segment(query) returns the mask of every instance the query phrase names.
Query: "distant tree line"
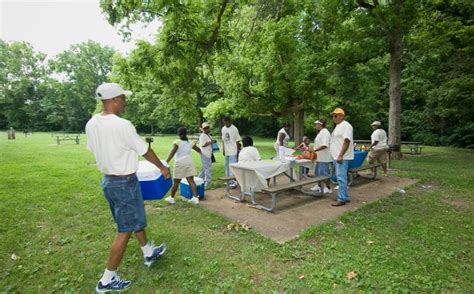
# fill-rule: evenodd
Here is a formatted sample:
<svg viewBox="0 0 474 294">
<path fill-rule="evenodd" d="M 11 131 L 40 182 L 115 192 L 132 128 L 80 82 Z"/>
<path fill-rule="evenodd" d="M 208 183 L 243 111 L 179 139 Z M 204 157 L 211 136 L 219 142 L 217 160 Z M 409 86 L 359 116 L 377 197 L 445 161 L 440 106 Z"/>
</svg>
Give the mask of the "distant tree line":
<svg viewBox="0 0 474 294">
<path fill-rule="evenodd" d="M 118 81 L 135 93 L 128 101 L 126 115 L 143 132 L 175 132 L 178 126 L 185 125 L 197 132 L 199 123 L 206 120 L 218 127 L 223 116 L 232 115 L 243 132 L 255 135 L 274 136 L 284 122 L 292 122 L 294 136 L 298 142 L 303 134 L 313 136 L 312 122 L 320 117 L 329 118 L 329 113 L 336 105 L 345 108 L 357 139 L 367 139 L 371 132 L 369 125 L 374 120 L 380 120 L 396 142 L 403 140 L 414 140 L 433 145 L 446 145 L 474 148 L 474 101 L 473 22 L 474 2 L 465 0 L 382 0 L 376 1 L 352 0 L 261 0 L 245 1 L 212 0 L 208 1 L 102 1 L 101 6 L 112 24 L 122 25 L 123 33 L 128 34 L 128 25 L 136 21 L 150 21 L 159 17 L 163 24 L 154 42 L 140 41 L 127 57 L 117 54 L 110 48 L 91 42 L 76 45 L 50 60 L 27 44 L 0 42 L 0 128 L 25 127 L 41 130 L 82 130 L 86 121 L 98 107 L 93 97 L 95 87 L 103 81 Z"/>
</svg>

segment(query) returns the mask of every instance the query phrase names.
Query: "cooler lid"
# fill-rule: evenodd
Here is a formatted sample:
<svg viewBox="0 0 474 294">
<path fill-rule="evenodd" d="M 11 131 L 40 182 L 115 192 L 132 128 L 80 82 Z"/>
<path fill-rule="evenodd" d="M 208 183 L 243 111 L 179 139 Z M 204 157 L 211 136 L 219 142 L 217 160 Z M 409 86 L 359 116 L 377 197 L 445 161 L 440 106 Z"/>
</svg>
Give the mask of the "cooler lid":
<svg viewBox="0 0 474 294">
<path fill-rule="evenodd" d="M 155 165 L 148 161 L 139 161 L 139 163 L 137 173 L 137 177 L 139 181 L 152 181 L 158 179 L 162 174 L 159 168 L 155 166 Z M 169 166 L 166 161 L 161 160 L 162 164 L 166 166 L 166 167 L 170 167 Z"/>
<path fill-rule="evenodd" d="M 204 181 L 202 178 L 194 176 L 196 177 L 194 177 L 194 181 L 196 185 L 197 186 L 201 185 L 205 182 Z M 188 185 L 188 182 L 186 178 L 184 178 L 181 180 L 181 184 L 182 182 L 183 184 Z"/>
</svg>

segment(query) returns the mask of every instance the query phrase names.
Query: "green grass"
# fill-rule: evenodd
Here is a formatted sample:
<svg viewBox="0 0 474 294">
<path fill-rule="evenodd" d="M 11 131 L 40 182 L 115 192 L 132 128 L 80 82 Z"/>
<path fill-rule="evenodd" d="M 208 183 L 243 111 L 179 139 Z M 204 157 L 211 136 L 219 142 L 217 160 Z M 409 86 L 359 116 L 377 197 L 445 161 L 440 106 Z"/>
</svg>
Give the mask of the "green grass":
<svg viewBox="0 0 474 294">
<path fill-rule="evenodd" d="M 226 231 L 228 220 L 203 208 L 180 202 L 171 207 L 160 201 L 147 202 L 148 234 L 151 240 L 168 243 L 169 250 L 153 268 L 146 268 L 142 263 L 142 252 L 132 238 L 119 271 L 122 277 L 135 280 L 131 293 L 170 292 L 285 292 L 367 291 L 422 292 L 443 291 L 470 292 L 474 289 L 473 254 L 473 205 L 474 151 L 461 149 L 425 147 L 421 156 L 409 156 L 392 164 L 394 175 L 419 179 L 420 183 L 408 189 L 404 194 L 398 193 L 353 212 L 344 214 L 339 220 L 308 229 L 295 241 L 279 245 L 253 231 Z M 3 223 L 0 227 L 0 292 L 34 293 L 57 292 L 90 293 L 103 272 L 110 245 L 114 237 L 115 227 L 100 188 L 101 176 L 95 167 L 92 155 L 86 150 L 83 137 L 80 146 L 71 141 L 57 147 L 50 134 L 36 133 L 27 139 L 19 135 L 15 141 L 8 141 L 4 131 L 0 136 L 0 214 Z M 162 159 L 166 159 L 174 136 L 155 137 L 154 148 Z M 257 138 L 255 144 L 265 159 L 273 155 L 273 140 Z M 213 169 L 215 178 L 224 174 L 224 158 L 219 154 Z M 358 275 L 350 281 L 346 274 L 353 271 Z M 12 254 L 18 256 L 17 261 L 11 258 Z"/>
</svg>

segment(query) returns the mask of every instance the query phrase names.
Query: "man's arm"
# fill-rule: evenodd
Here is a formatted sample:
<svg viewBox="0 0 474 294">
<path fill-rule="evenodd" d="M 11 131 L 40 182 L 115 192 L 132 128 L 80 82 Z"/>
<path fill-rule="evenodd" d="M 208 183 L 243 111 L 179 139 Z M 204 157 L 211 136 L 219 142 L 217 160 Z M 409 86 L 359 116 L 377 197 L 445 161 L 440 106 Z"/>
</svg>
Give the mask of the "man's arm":
<svg viewBox="0 0 474 294">
<path fill-rule="evenodd" d="M 371 149 L 379 143 L 379 141 L 374 141 L 369 147 L 368 149 L 370 150 Z"/>
<path fill-rule="evenodd" d="M 345 140 L 344 138 L 344 142 L 340 152 L 336 161 L 338 162 L 336 163 L 342 163 L 344 154 L 345 154 L 349 146 L 350 142 L 350 140 L 346 138 Z"/>
<path fill-rule="evenodd" d="M 148 148 L 147 152 L 144 154 L 143 155 L 144 158 L 150 162 L 154 164 L 158 167 L 165 178 L 169 178 L 170 177 L 169 173 L 169 169 L 165 166 L 163 165 L 161 161 L 155 153 L 151 148 Z"/>
</svg>

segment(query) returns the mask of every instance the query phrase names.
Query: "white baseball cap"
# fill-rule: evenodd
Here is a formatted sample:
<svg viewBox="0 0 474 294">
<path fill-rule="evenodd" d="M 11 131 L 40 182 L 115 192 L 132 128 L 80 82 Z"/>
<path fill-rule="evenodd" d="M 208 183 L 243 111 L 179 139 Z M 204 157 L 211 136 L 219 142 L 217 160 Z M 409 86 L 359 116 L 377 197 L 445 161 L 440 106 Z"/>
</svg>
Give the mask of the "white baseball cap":
<svg viewBox="0 0 474 294">
<path fill-rule="evenodd" d="M 375 121 L 370 125 L 373 126 L 381 126 L 381 122 L 379 121 Z"/>
<path fill-rule="evenodd" d="M 101 83 L 103 84 L 99 85 L 96 91 L 96 96 L 102 100 L 106 100 L 114 98 L 123 95 L 127 96 L 127 97 L 132 95 L 132 91 L 124 90 L 119 84 L 115 83 Z"/>
</svg>

